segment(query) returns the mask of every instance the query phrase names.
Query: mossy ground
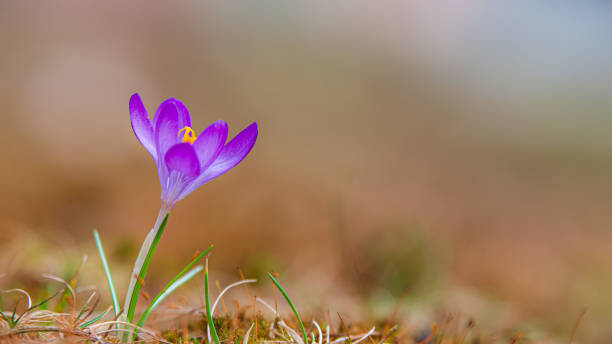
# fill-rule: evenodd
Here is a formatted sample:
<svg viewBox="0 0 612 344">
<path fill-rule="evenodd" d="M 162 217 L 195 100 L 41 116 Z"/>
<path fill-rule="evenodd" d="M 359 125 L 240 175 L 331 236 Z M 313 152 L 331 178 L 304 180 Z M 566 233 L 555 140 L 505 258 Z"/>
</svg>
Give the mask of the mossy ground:
<svg viewBox="0 0 612 344">
<path fill-rule="evenodd" d="M 395 322 L 395 314 L 373 323 L 345 323 L 339 314 L 333 320 L 328 313 L 317 324 L 321 329 L 320 333 L 315 323 L 316 319 L 304 318 L 304 322 L 310 343 L 354 344 L 359 343 L 379 344 L 383 343 L 394 344 L 406 343 L 411 344 L 471 344 L 500 343 L 523 344 L 539 342 L 530 339 L 523 331 L 516 329 L 497 330 L 479 328 L 477 321 L 470 317 L 448 314 L 442 316 L 438 319 L 433 319 L 429 327 L 419 328 L 409 324 L 402 324 Z M 71 305 L 69 300 L 65 312 L 54 312 L 46 310 L 34 310 L 27 312 L 18 323 L 11 327 L 5 319 L 0 320 L 0 343 L 120 343 L 120 338 L 117 332 L 113 330 L 115 323 L 106 318 L 84 328 L 79 327 L 85 319 L 81 313 L 82 309 L 91 316 L 97 313 L 84 308 L 76 308 L 76 313 L 70 311 Z M 221 343 L 290 343 L 303 344 L 297 322 L 293 316 L 275 316 L 271 310 L 259 309 L 255 311 L 253 305 L 244 305 L 231 312 L 218 312 L 225 314 L 213 318 L 214 325 L 217 330 Z M 160 310 L 158 316 L 165 320 L 152 323 L 148 328 L 150 332 L 138 338 L 137 343 L 161 343 L 198 344 L 209 343 L 206 333 L 207 323 L 204 309 L 190 308 L 180 309 L 173 305 Z M 57 301 L 57 307 L 66 299 L 62 298 Z M 10 312 L 5 312 L 8 318 Z"/>
</svg>

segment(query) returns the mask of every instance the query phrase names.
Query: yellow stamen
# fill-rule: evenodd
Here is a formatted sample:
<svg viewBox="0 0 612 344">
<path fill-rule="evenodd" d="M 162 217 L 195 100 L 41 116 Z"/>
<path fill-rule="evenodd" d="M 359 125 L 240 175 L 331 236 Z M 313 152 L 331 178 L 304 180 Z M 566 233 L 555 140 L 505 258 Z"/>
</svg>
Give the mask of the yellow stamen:
<svg viewBox="0 0 612 344">
<path fill-rule="evenodd" d="M 184 130 L 184 133 L 181 141 L 184 142 L 182 143 L 187 142 L 191 144 L 197 139 L 197 136 L 191 127 L 185 126 L 185 127 L 181 129 L 178 132 L 179 137 Z"/>
</svg>

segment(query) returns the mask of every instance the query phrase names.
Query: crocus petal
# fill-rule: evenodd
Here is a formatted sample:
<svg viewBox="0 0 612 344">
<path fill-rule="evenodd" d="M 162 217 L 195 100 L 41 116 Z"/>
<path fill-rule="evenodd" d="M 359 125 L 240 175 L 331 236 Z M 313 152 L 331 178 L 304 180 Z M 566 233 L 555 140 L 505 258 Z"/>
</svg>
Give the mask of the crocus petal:
<svg viewBox="0 0 612 344">
<path fill-rule="evenodd" d="M 218 157 L 211 166 L 207 169 L 206 173 L 209 174 L 214 175 L 214 178 L 224 173 L 235 166 L 245 158 L 252 148 L 255 143 L 257 137 L 258 131 L 257 123 L 255 122 L 250 125 L 231 140 L 228 144 L 224 146 Z"/>
<path fill-rule="evenodd" d="M 184 104 L 180 101 L 174 98 L 169 98 L 162 102 L 157 109 L 153 119 L 153 124 L 155 129 L 157 129 L 157 124 L 159 117 L 164 110 L 165 106 L 170 103 L 175 105 L 178 113 L 178 126 L 180 130 L 186 126 L 191 127 L 191 123 L 190 116 L 188 110 Z"/>
<path fill-rule="evenodd" d="M 173 146 L 168 150 L 164 158 L 165 163 L 170 170 L 174 170 L 180 172 L 189 177 L 197 177 L 200 173 L 200 166 L 198 158 L 194 149 L 189 143 L 181 143 Z"/>
<path fill-rule="evenodd" d="M 181 101 L 174 99 L 173 99 L 177 108 L 177 109 L 179 116 L 179 129 L 181 129 L 187 126 L 187 127 L 191 127 L 191 121 L 188 109 L 187 108 Z"/>
<path fill-rule="evenodd" d="M 163 158 L 170 147 L 174 146 L 179 141 L 178 136 L 179 124 L 177 108 L 173 102 L 164 102 L 158 111 L 159 113 L 155 126 L 156 136 L 156 146 L 158 157 L 158 161 L 159 163 L 163 162 Z"/>
<path fill-rule="evenodd" d="M 255 122 L 247 127 L 229 142 L 228 144 L 224 146 L 221 152 L 215 161 L 184 189 L 179 198 L 179 200 L 183 198 L 203 184 L 223 174 L 235 166 L 245 158 L 252 148 L 256 140 L 258 132 L 257 123 Z"/>
<path fill-rule="evenodd" d="M 204 170 L 214 162 L 214 161 L 220 153 L 227 139 L 228 131 L 228 124 L 221 120 L 218 120 L 206 128 L 197 138 L 193 144 L 193 146 L 198 156 L 200 164 L 201 170 Z"/>
<path fill-rule="evenodd" d="M 139 95 L 136 93 L 131 96 L 129 104 L 129 109 L 132 128 L 135 135 L 140 142 L 151 155 L 155 161 L 157 161 L 157 157 L 155 140 L 153 128 L 149 119 L 145 108 Z"/>
</svg>

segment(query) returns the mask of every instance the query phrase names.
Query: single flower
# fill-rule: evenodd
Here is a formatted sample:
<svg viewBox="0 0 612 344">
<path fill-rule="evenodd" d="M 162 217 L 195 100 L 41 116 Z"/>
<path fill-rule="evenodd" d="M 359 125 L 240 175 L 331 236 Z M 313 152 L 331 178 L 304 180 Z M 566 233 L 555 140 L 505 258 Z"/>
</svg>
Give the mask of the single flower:
<svg viewBox="0 0 612 344">
<path fill-rule="evenodd" d="M 151 155 L 157 166 L 161 192 L 162 209 L 168 211 L 180 200 L 202 185 L 228 171 L 242 161 L 251 150 L 256 140 L 258 132 L 257 123 L 252 123 L 227 143 L 228 129 L 228 124 L 221 120 L 216 121 L 209 126 L 198 136 L 192 128 L 189 113 L 185 105 L 176 99 L 171 98 L 162 102 L 155 113 L 152 122 L 149 118 L 139 95 L 135 94 L 130 98 L 129 109 L 133 131 L 140 142 Z"/>
</svg>

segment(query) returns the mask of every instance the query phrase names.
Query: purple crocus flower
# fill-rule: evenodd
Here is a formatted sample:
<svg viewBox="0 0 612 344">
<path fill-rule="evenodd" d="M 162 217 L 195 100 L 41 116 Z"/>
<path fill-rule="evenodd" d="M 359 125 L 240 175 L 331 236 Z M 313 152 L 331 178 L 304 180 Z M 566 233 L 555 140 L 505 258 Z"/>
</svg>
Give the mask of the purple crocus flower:
<svg viewBox="0 0 612 344">
<path fill-rule="evenodd" d="M 191 127 L 191 122 L 188 110 L 182 102 L 172 98 L 166 100 L 160 104 L 151 122 L 139 95 L 135 94 L 130 98 L 129 109 L 133 131 L 140 142 L 151 155 L 157 166 L 161 191 L 162 210 L 167 212 L 180 200 L 202 185 L 226 172 L 243 160 L 252 148 L 257 138 L 258 130 L 256 121 L 251 124 L 227 143 L 228 124 L 221 120 L 216 121 L 206 128 L 201 134 L 197 135 Z"/>
</svg>

